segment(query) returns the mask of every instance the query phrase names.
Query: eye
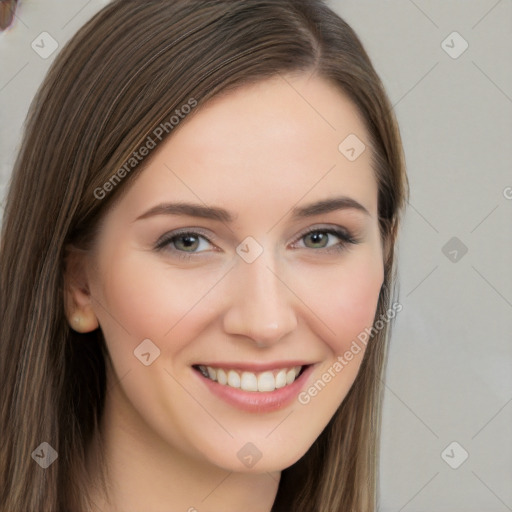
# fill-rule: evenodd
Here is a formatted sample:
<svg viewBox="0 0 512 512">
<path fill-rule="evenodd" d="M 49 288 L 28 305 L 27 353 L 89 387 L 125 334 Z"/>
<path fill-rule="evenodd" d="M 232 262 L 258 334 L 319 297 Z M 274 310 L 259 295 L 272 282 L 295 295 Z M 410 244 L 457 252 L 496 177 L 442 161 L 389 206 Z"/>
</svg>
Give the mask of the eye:
<svg viewBox="0 0 512 512">
<path fill-rule="evenodd" d="M 208 246 L 212 244 L 205 234 L 193 231 L 182 231 L 180 232 L 174 232 L 163 235 L 156 243 L 155 246 L 155 250 L 163 250 L 175 253 L 180 257 L 188 258 L 193 254 L 200 253 L 208 251 Z"/>
<path fill-rule="evenodd" d="M 214 246 L 206 234 L 200 231 L 185 230 L 165 234 L 155 243 L 155 250 L 169 252 L 175 255 L 179 258 L 190 259 L 195 255 L 209 251 L 209 246 Z M 325 228 L 318 227 L 309 229 L 299 237 L 299 241 L 305 240 L 304 248 L 309 249 L 319 249 L 325 252 L 338 252 L 344 250 L 348 244 L 355 244 L 360 243 L 346 229 L 333 227 Z"/>
<path fill-rule="evenodd" d="M 306 248 L 313 249 L 321 249 L 327 252 L 334 252 L 344 250 L 348 244 L 357 244 L 358 242 L 352 235 L 342 228 L 331 228 L 309 228 L 300 238 L 300 240 L 304 240 Z M 335 241 L 337 237 L 338 242 Z"/>
</svg>

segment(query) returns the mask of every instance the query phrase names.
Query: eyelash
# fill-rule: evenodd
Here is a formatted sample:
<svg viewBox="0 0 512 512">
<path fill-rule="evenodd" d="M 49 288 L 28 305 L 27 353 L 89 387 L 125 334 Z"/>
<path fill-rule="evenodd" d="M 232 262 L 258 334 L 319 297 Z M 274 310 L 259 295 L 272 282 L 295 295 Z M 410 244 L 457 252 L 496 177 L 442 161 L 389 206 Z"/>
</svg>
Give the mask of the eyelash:
<svg viewBox="0 0 512 512">
<path fill-rule="evenodd" d="M 162 236 L 155 244 L 155 250 L 159 251 L 168 250 L 176 254 L 179 259 L 189 260 L 196 255 L 200 254 L 205 251 L 190 253 L 173 248 L 174 249 L 168 249 L 172 242 L 180 237 L 191 236 L 197 237 L 198 235 L 209 243 L 213 243 L 203 231 L 196 229 L 195 231 L 187 230 L 169 233 Z M 334 246 L 316 249 L 306 247 L 306 249 L 319 250 L 328 253 L 339 253 L 347 249 L 347 244 L 358 244 L 359 240 L 351 235 L 345 230 L 331 227 L 327 228 L 309 228 L 299 236 L 297 240 L 301 240 L 308 235 L 314 233 L 324 233 L 336 236 L 341 241 Z"/>
</svg>

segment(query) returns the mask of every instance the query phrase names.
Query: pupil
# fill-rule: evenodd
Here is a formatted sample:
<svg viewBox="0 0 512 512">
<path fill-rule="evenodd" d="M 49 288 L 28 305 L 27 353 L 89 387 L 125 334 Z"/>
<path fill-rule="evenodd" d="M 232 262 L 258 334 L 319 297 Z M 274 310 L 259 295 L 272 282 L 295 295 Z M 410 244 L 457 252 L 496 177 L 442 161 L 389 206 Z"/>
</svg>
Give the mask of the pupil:
<svg viewBox="0 0 512 512">
<path fill-rule="evenodd" d="M 313 233 L 309 236 L 311 236 L 312 241 L 314 244 L 318 244 L 321 243 L 323 238 L 324 238 L 324 234 L 322 233 Z"/>
<path fill-rule="evenodd" d="M 184 243 L 183 244 L 184 247 L 189 248 L 193 246 L 196 242 L 196 237 L 188 235 L 184 236 L 182 236 L 181 239 Z"/>
</svg>

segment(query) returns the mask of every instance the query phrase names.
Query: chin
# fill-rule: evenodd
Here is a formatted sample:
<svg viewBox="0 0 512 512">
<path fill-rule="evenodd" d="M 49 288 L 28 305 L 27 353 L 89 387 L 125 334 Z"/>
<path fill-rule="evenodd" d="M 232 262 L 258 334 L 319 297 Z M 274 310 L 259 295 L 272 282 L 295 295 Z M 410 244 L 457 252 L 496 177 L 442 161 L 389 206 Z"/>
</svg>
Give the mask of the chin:
<svg viewBox="0 0 512 512">
<path fill-rule="evenodd" d="M 303 457 L 313 443 L 301 446 L 285 447 L 281 444 L 277 446 L 267 441 L 265 442 L 245 443 L 237 442 L 237 448 L 239 444 L 241 447 L 233 451 L 229 449 L 219 453 L 212 453 L 208 458 L 211 463 L 227 471 L 242 473 L 251 473 L 255 474 L 279 472 L 284 470 L 294 464 Z"/>
</svg>

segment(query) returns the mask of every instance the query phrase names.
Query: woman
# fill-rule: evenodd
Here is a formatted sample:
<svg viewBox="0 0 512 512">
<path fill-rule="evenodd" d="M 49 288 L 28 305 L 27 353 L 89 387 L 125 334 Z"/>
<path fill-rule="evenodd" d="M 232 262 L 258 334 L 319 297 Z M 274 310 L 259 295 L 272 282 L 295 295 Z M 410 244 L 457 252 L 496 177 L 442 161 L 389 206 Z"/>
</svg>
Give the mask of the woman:
<svg viewBox="0 0 512 512">
<path fill-rule="evenodd" d="M 300 2 L 283 0 L 142 2 L 118 0 L 105 7 L 77 33 L 56 59 L 32 105 L 5 210 L 1 252 L 1 338 L 2 432 L 1 511 L 50 511 L 374 511 L 376 506 L 380 408 L 388 326 L 398 307 L 391 300 L 394 273 L 393 250 L 408 188 L 399 133 L 384 89 L 361 44 L 349 26 L 319 0 Z"/>
</svg>

